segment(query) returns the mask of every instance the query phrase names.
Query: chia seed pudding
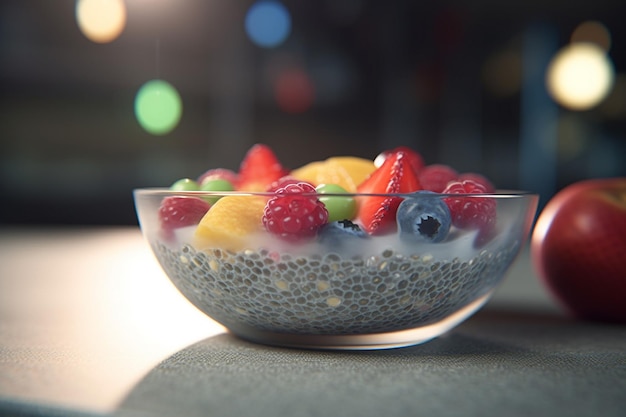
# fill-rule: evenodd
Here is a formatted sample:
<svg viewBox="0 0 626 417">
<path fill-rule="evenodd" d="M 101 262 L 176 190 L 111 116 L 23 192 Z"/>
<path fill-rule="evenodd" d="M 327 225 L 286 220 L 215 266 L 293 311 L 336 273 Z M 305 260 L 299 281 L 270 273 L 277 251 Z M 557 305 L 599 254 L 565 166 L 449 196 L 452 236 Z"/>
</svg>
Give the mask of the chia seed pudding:
<svg viewBox="0 0 626 417">
<path fill-rule="evenodd" d="M 272 245 L 234 252 L 216 248 L 195 249 L 191 244 L 174 245 L 152 238 L 151 244 L 160 263 L 180 292 L 202 311 L 228 328 L 244 325 L 260 330 L 277 333 L 311 335 L 350 335 L 397 331 L 436 323 L 491 292 L 501 279 L 518 252 L 521 243 L 515 239 L 507 239 L 461 255 L 448 247 L 433 251 L 397 249 L 397 245 L 388 245 L 389 249 L 380 246 L 376 251 L 358 253 L 343 251 L 314 250 L 302 253 L 278 250 Z"/>
</svg>

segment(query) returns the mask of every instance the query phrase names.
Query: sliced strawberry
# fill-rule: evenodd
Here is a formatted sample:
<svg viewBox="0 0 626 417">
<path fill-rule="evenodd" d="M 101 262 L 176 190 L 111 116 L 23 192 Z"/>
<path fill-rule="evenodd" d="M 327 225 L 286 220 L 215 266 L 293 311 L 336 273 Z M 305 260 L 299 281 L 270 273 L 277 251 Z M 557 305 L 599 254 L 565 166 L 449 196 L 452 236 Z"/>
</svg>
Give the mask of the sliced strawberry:
<svg viewBox="0 0 626 417">
<path fill-rule="evenodd" d="M 238 190 L 245 191 L 264 191 L 275 181 L 288 174 L 288 170 L 284 168 L 272 150 L 267 145 L 261 144 L 256 144 L 249 149 L 241 163 L 238 174 L 239 176 L 239 181 L 237 185 Z"/>
<path fill-rule="evenodd" d="M 398 152 L 403 152 L 406 154 L 410 161 L 411 166 L 416 173 L 418 172 L 425 166 L 423 158 L 418 152 L 406 146 L 400 146 L 390 150 L 386 150 L 382 152 L 375 158 L 374 163 L 379 168 L 383 163 L 389 156 L 394 154 Z"/>
<path fill-rule="evenodd" d="M 420 190 L 421 186 L 416 172 L 412 169 L 410 156 L 406 152 L 398 151 L 387 156 L 381 166 L 374 171 L 365 181 L 358 186 L 357 192 L 367 194 L 386 194 L 409 193 Z M 357 197 L 358 209 L 357 220 L 361 223 L 365 231 L 371 234 L 383 234 L 391 230 L 396 225 L 395 215 L 402 198 L 390 196 Z"/>
</svg>

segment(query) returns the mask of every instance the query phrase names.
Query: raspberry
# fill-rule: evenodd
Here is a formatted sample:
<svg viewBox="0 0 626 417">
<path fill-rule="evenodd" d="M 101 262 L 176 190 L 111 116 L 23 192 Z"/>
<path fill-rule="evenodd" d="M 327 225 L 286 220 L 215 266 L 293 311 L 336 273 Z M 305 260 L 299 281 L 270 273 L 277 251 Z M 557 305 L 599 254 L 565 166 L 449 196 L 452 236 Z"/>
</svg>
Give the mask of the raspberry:
<svg viewBox="0 0 626 417">
<path fill-rule="evenodd" d="M 215 169 L 210 169 L 202 174 L 197 180 L 197 183 L 201 185 L 213 180 L 225 180 L 233 185 L 237 185 L 239 180 L 238 178 L 238 174 L 231 170 L 223 168 L 213 168 Z"/>
<path fill-rule="evenodd" d="M 302 181 L 297 179 L 291 176 L 287 175 L 282 177 L 277 180 L 272 182 L 268 187 L 267 192 L 275 192 L 284 187 L 290 184 L 297 184 L 304 181 Z"/>
<path fill-rule="evenodd" d="M 288 184 L 276 191 L 276 196 L 269 199 L 265 207 L 262 221 L 267 231 L 289 241 L 295 241 L 303 238 L 315 236 L 319 228 L 328 222 L 328 212 L 323 203 L 317 200 L 315 188 L 310 184 L 303 182 L 295 184 Z M 302 193 L 313 194 L 313 196 L 304 196 Z"/>
<path fill-rule="evenodd" d="M 495 187 L 491 181 L 482 175 L 477 173 L 470 172 L 468 173 L 463 173 L 458 176 L 457 181 L 471 180 L 483 185 L 485 188 L 485 192 L 490 193 L 495 192 Z"/>
<path fill-rule="evenodd" d="M 423 189 L 429 191 L 440 193 L 444 190 L 449 182 L 457 179 L 458 173 L 449 166 L 440 164 L 433 164 L 422 168 L 419 172 L 419 180 Z"/>
<path fill-rule="evenodd" d="M 164 198 L 158 212 L 162 228 L 166 230 L 171 230 L 177 228 L 198 224 L 210 207 L 209 203 L 199 198 L 193 197 L 172 196 Z"/>
<path fill-rule="evenodd" d="M 483 234 L 491 231 L 495 225 L 496 217 L 496 203 L 495 199 L 486 197 L 449 197 L 443 199 L 450 209 L 452 220 L 452 224 L 458 228 L 471 229 L 480 229 Z M 472 180 L 467 180 L 463 181 L 451 181 L 443 192 L 445 194 L 481 194 L 486 192 L 484 185 Z"/>
</svg>

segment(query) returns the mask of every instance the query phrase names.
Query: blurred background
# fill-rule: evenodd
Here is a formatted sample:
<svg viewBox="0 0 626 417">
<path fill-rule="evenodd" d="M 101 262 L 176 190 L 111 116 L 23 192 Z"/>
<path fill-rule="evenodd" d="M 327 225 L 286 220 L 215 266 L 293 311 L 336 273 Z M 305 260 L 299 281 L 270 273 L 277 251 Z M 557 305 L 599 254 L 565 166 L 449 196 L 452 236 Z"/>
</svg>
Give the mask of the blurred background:
<svg viewBox="0 0 626 417">
<path fill-rule="evenodd" d="M 485 173 L 499 188 L 524 189 L 540 193 L 543 203 L 566 184 L 587 178 L 626 175 L 626 2 L 609 0 L 474 0 L 470 1 L 352 0 L 283 1 L 219 0 L 1 0 L 0 5 L 0 223 L 6 225 L 115 225 L 136 224 L 131 191 L 140 186 L 168 186 L 181 177 L 196 177 L 212 166 L 236 169 L 246 150 L 255 142 L 267 143 L 289 169 L 336 154 L 373 158 L 382 150 L 404 144 L 419 150 L 427 163 L 445 163 L 459 170 Z"/>
</svg>

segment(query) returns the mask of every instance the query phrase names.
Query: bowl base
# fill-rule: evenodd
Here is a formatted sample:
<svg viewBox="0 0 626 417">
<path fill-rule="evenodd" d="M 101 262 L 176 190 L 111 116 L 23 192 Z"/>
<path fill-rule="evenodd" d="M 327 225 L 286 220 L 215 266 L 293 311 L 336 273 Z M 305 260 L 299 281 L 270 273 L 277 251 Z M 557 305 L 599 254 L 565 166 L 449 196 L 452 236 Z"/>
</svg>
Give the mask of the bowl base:
<svg viewBox="0 0 626 417">
<path fill-rule="evenodd" d="M 253 342 L 268 345 L 286 347 L 310 349 L 335 350 L 376 350 L 406 347 L 424 343 L 445 333 L 466 319 L 483 306 L 494 292 L 491 291 L 453 314 L 437 322 L 424 326 L 390 332 L 346 335 L 323 335 L 301 334 L 289 334 L 258 330 L 248 326 L 239 326 L 229 329 L 232 333 L 241 338 Z"/>
</svg>

